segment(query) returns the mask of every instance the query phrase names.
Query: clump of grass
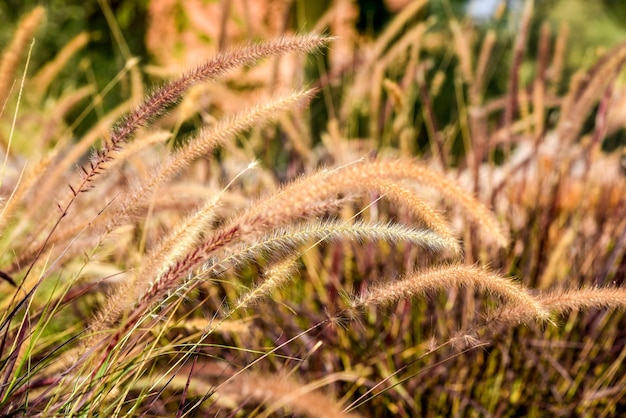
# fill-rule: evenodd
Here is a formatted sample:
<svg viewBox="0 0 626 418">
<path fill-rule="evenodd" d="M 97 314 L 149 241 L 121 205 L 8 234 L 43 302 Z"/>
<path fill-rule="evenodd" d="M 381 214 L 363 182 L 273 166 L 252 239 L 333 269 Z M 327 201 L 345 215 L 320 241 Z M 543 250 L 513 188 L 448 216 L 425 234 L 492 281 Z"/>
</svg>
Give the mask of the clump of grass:
<svg viewBox="0 0 626 418">
<path fill-rule="evenodd" d="M 108 130 L 88 161 L 81 160 L 84 146 L 93 144 L 101 127 L 88 133 L 67 151 L 67 126 L 46 133 L 48 152 L 23 176 L 11 177 L 2 219 L 3 285 L 10 290 L 1 301 L 0 410 L 7 415 L 155 414 L 228 413 L 267 416 L 277 413 L 317 416 L 397 414 L 406 416 L 424 412 L 420 404 L 433 391 L 437 406 L 451 398 L 455 403 L 447 411 L 459 412 L 458 396 L 443 383 L 468 378 L 483 410 L 494 412 L 499 394 L 485 395 L 486 387 L 503 384 L 506 368 L 498 365 L 498 357 L 476 349 L 488 338 L 498 348 L 524 345 L 525 350 L 505 352 L 516 366 L 518 355 L 546 355 L 530 348 L 529 333 L 557 338 L 561 328 L 552 326 L 568 314 L 567 334 L 577 325 L 574 311 L 624 310 L 626 297 L 621 287 L 568 286 L 543 292 L 535 291 L 536 277 L 551 281 L 567 247 L 583 230 L 576 229 L 551 254 L 551 267 L 540 276 L 542 261 L 518 255 L 533 238 L 543 242 L 539 248 L 552 249 L 557 220 L 575 227 L 580 220 L 563 205 L 561 177 L 542 176 L 557 165 L 563 178 L 574 168 L 576 155 L 562 155 L 522 180 L 536 186 L 537 207 L 513 198 L 502 189 L 518 187 L 515 179 L 506 179 L 495 189 L 482 182 L 482 170 L 497 170 L 483 162 L 496 143 L 511 145 L 500 168 L 514 172 L 538 157 L 539 144 L 527 160 L 515 166 L 514 145 L 519 65 L 527 33 L 520 34 L 514 54 L 510 94 L 503 103 L 504 128 L 490 134 L 484 116 L 493 110 L 480 98 L 494 40 L 488 34 L 476 65 L 458 22 L 451 23 L 461 79 L 470 93 L 471 115 L 459 112 L 471 134 L 465 162 L 454 168 L 447 165 L 450 151 L 428 102 L 431 94 L 422 78 L 391 80 L 384 74 L 399 61 L 416 73 L 420 46 L 408 41 L 408 36 L 426 36 L 425 22 L 401 35 L 401 30 L 422 9 L 424 2 L 413 2 L 371 47 L 375 59 L 362 64 L 376 70 L 370 107 L 372 143 L 393 143 L 386 135 L 401 132 L 406 155 L 414 132 L 406 109 L 415 97 L 426 102 L 424 116 L 431 138 L 431 152 L 419 159 L 413 156 L 360 158 L 313 168 L 273 187 L 259 180 L 270 171 L 255 162 L 243 164 L 237 139 L 250 138 L 277 119 L 290 128 L 283 115 L 288 112 L 296 119 L 318 90 L 297 88 L 284 95 L 265 95 L 260 104 L 204 126 L 171 146 L 163 143 L 176 137 L 178 132 L 158 129 L 158 122 L 191 88 L 237 68 L 286 53 L 313 54 L 336 41 L 331 36 L 291 35 L 224 51 L 206 63 L 164 84 L 121 118 L 117 114 L 131 106 L 128 102 L 101 118 Z M 594 99 L 590 86 L 607 88 L 604 77 L 622 67 L 619 47 L 590 72 L 588 81 L 571 90 L 572 110 L 588 111 Z M 623 225 L 623 220 L 599 219 L 609 211 L 600 198 L 586 209 L 595 219 L 593 237 L 606 236 L 608 226 Z M 48 85 L 60 65 L 86 41 L 82 38 L 66 48 L 34 85 Z M 527 237 L 511 218 L 517 209 L 545 228 Z M 18 28 L 14 44 L 30 37 L 44 9 L 36 9 Z M 342 131 L 350 122 L 344 118 L 328 125 L 337 149 L 351 149 Z M 358 78 L 345 99 L 339 117 L 349 118 L 363 81 Z M 602 254 L 608 278 L 624 249 L 621 238 L 610 255 Z M 8 48 L 5 80 L 17 72 L 16 47 Z M 619 358 L 603 366 L 599 381 L 613 381 Z M 311 164 L 316 154 L 301 147 L 313 141 L 299 139 L 300 153 Z M 14 97 L 6 95 L 15 119 L 24 111 Z M 78 179 L 66 182 L 67 168 L 78 163 Z M 598 382 L 583 396 L 587 403 L 601 389 Z M 12 167 L 18 167 L 22 157 L 5 150 Z M 471 177 L 470 193 L 453 177 Z M 569 130 L 556 134 L 571 143 L 577 133 Z M 517 280 L 507 273 L 526 262 Z M 487 371 L 466 365 L 469 355 Z M 539 92 L 534 111 L 545 114 Z M 92 88 L 88 86 L 69 101 L 75 103 Z M 446 376 L 441 361 L 460 376 Z M 403 96 L 402 82 L 417 96 Z M 529 5 L 524 16 L 525 32 L 531 17 Z M 514 378 L 524 383 L 527 366 Z M 603 243 L 593 247 L 593 255 L 603 253 Z M 135 66 L 134 60 L 119 75 Z"/>
<path fill-rule="evenodd" d="M 504 251 L 477 239 L 480 228 L 465 227 L 462 242 L 466 264 L 480 263 L 515 276 L 551 320 L 565 326 L 545 329 L 534 325 L 535 312 L 503 304 L 495 311 L 491 298 L 476 297 L 475 289 L 448 291 L 445 308 L 428 305 L 390 309 L 401 318 L 409 317 L 421 324 L 400 320 L 389 336 L 397 339 L 425 328 L 435 335 L 479 335 L 484 342 L 485 330 L 495 341 L 487 357 L 476 353 L 468 356 L 476 362 L 452 359 L 447 351 L 419 364 L 427 371 L 404 374 L 415 377 L 415 381 L 401 380 L 393 390 L 425 393 L 410 399 L 397 394 L 414 414 L 425 413 L 420 403 L 439 409 L 441 414 L 472 413 L 514 414 L 522 408 L 529 415 L 543 413 L 530 402 L 564 405 L 558 413 L 611 413 L 622 405 L 616 398 L 599 394 L 598 387 L 624 392 L 624 382 L 607 370 L 623 370 L 616 354 L 623 346 L 622 313 L 599 314 L 601 293 L 610 285 L 606 305 L 621 309 L 624 261 L 623 219 L 626 182 L 620 162 L 623 140 L 614 152 L 609 144 L 618 142 L 624 125 L 616 122 L 620 109 L 623 43 L 600 52 L 591 68 L 564 68 L 568 51 L 579 45 L 568 45 L 568 27 L 562 24 L 556 32 L 548 23 L 536 25 L 532 2 L 525 2 L 518 29 L 513 35 L 494 24 L 492 28 L 466 19 L 447 19 L 437 22 L 419 19 L 405 28 L 390 24 L 382 40 L 395 40 L 381 47 L 380 40 L 364 41 L 358 51 L 373 50 L 380 59 L 368 61 L 366 52 L 353 63 L 362 70 L 348 88 L 328 87 L 341 98 L 341 108 L 328 128 L 335 138 L 355 139 L 363 135 L 382 153 L 389 153 L 388 145 L 394 145 L 393 154 L 419 154 L 427 163 L 448 173 L 490 206 L 496 215 L 507 226 L 510 240 Z M 360 272 L 373 279 L 384 269 L 361 259 Z M 391 289 L 414 286 L 423 291 L 418 282 L 404 279 L 374 288 Z M 599 396 L 596 404 L 578 408 L 578 400 L 587 399 L 586 390 Z M 497 406 L 511 401 L 503 393 L 514 394 L 518 401 L 504 411 Z M 553 356 L 542 352 L 540 347 L 563 347 Z M 451 379 L 459 390 L 446 390 L 440 383 Z M 398 277 L 419 278 L 420 268 L 414 274 L 410 268 Z M 596 339 L 602 334 L 617 345 L 611 348 Z M 446 370 L 436 371 L 439 360 L 447 362 Z M 605 372 L 592 373 L 586 364 L 592 364 Z M 452 212 L 447 220 L 455 225 L 459 218 Z M 517 322 L 529 324 L 528 328 L 511 326 Z M 373 323 L 391 325 L 374 316 Z M 578 351 L 578 344 L 593 348 Z M 329 75 L 337 72 L 330 62 Z M 385 356 L 392 363 L 395 352 Z M 566 76 L 568 71 L 575 73 L 570 81 Z M 563 306 L 555 301 L 563 295 Z M 526 360 L 532 352 L 533 364 Z M 592 311 L 583 315 L 577 309 Z M 390 379 L 398 377 L 389 370 Z"/>
</svg>

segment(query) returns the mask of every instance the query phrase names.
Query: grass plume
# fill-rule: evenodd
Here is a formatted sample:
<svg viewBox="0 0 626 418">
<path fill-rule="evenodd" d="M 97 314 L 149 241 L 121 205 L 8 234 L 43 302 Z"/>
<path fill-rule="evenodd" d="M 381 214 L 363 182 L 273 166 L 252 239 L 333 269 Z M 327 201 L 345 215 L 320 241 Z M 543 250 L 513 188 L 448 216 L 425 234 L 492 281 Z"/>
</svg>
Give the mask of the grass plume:
<svg viewBox="0 0 626 418">
<path fill-rule="evenodd" d="M 415 272 L 400 280 L 387 282 L 386 284 L 370 289 L 353 302 L 353 307 L 357 307 L 383 305 L 392 303 L 402 298 L 413 298 L 423 296 L 429 293 L 452 288 L 471 287 L 488 294 L 494 295 L 511 304 L 513 308 L 524 310 L 528 320 L 545 321 L 550 318 L 548 311 L 544 308 L 543 304 L 527 293 L 524 288 L 507 279 L 482 268 L 453 265 L 446 267 L 438 267 L 422 271 Z"/>
</svg>

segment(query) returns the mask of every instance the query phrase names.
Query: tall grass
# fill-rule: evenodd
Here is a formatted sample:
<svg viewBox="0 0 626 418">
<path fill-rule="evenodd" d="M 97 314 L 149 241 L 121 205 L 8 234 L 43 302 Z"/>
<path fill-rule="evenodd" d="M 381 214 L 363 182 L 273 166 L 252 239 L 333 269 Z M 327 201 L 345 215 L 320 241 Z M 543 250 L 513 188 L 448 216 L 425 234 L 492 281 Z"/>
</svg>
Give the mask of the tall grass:
<svg viewBox="0 0 626 418">
<path fill-rule="evenodd" d="M 626 300 L 622 285 L 625 246 L 624 180 L 616 156 L 602 153 L 599 146 L 609 131 L 613 98 L 626 47 L 618 44 L 582 75 L 575 76 L 567 93 L 559 96 L 564 34 L 553 40 L 547 27 L 542 28 L 536 77 L 525 87 L 518 74 L 527 46 L 532 3 L 528 2 L 512 56 L 507 95 L 490 98 L 487 90 L 496 36 L 488 31 L 483 39 L 459 21 L 429 31 L 430 19 L 413 24 L 427 2 L 412 2 L 373 42 L 349 46 L 350 39 L 315 34 L 285 35 L 223 51 L 160 86 L 139 103 L 133 98 L 104 114 L 93 129 L 70 141 L 77 125 L 64 123 L 70 111 L 96 90 L 92 86 L 76 87 L 58 97 L 32 88 L 50 85 L 70 55 L 80 53 L 88 39 L 76 37 L 45 70 L 31 78 L 24 52 L 45 11 L 39 7 L 24 18 L 1 59 L 0 90 L 3 153 L 1 267 L 0 409 L 4 415 L 254 415 L 355 416 L 467 414 L 472 415 L 562 414 L 611 415 L 623 407 L 625 338 L 619 325 Z M 216 118 L 210 117 L 202 96 L 223 91 L 220 101 L 239 96 L 221 78 L 235 71 L 242 77 L 259 62 L 287 55 L 320 55 L 334 48 L 354 48 L 355 60 L 346 67 L 346 56 L 331 55 L 326 73 L 312 90 L 302 87 L 304 66 L 285 91 L 270 81 L 256 93 L 257 103 Z M 307 104 L 321 96 L 341 105 L 328 107 L 329 120 L 318 146 L 305 122 Z M 426 70 L 424 52 L 436 56 L 449 34 L 457 62 L 452 73 Z M 330 22 L 330 33 L 352 34 L 346 6 L 336 3 L 318 25 Z M 445 85 L 455 88 L 455 116 L 443 123 L 434 103 Z M 287 168 L 273 167 L 268 153 L 274 140 L 282 140 Z M 136 60 L 130 60 L 115 80 L 138 84 Z M 199 114 L 203 125 L 186 136 L 178 133 L 192 114 Z M 598 103 L 592 133 L 583 133 L 584 121 Z M 28 119 L 37 117 L 42 130 L 27 127 Z M 553 63 L 545 51 L 556 44 Z M 98 107 L 98 95 L 86 108 Z"/>
</svg>

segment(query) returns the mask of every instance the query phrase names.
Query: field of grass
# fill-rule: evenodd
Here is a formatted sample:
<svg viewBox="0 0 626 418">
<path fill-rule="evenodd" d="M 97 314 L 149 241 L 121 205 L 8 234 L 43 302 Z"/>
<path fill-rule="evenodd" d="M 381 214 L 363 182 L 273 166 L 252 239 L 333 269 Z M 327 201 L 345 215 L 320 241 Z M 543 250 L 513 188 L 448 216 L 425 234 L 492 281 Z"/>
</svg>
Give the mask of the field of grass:
<svg viewBox="0 0 626 418">
<path fill-rule="evenodd" d="M 313 12 L 309 1 L 214 2 L 152 0 L 146 8 L 145 56 L 134 57 L 107 1 L 98 1 L 121 61 L 105 86 L 98 83 L 95 63 L 85 55 L 96 35 L 79 32 L 43 63 L 36 54 L 51 12 L 39 6 L 26 12 L 1 50 L 0 65 L 0 416 L 372 416 L 571 416 L 610 417 L 626 409 L 626 288 L 626 154 L 622 137 L 626 119 L 626 87 L 621 72 L 626 59 L 626 42 L 584 53 L 569 43 L 571 27 L 539 21 L 531 0 L 518 10 L 500 7 L 489 26 L 441 12 L 436 1 L 403 2 L 375 32 L 364 31 L 355 1 L 336 0 Z"/>
</svg>

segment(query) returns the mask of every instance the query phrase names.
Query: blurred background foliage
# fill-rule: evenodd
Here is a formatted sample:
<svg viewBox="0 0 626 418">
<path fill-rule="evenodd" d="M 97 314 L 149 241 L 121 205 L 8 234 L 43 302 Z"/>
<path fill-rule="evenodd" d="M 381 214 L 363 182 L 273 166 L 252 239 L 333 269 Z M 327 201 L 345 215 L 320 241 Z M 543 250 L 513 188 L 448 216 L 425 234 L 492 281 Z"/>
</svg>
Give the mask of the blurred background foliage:
<svg viewBox="0 0 626 418">
<path fill-rule="evenodd" d="M 102 11 L 103 4 L 108 4 L 133 54 L 139 56 L 145 56 L 146 51 L 144 43 L 147 13 L 150 0 L 3 0 L 0 4 L 0 45 L 6 45 L 11 36 L 20 17 L 37 5 L 44 5 L 47 10 L 47 23 L 41 31 L 42 35 L 38 40 L 37 52 L 34 56 L 34 62 L 43 62 L 50 58 L 76 34 L 86 30 L 94 35 L 90 53 L 97 68 L 111 68 L 111 58 L 116 56 L 115 45 L 110 36 L 110 28 Z M 593 2 L 582 0 L 543 0 L 536 3 L 534 9 L 534 29 L 531 34 L 536 38 L 540 24 L 547 20 L 556 29 L 561 22 L 568 22 L 572 29 L 570 38 L 574 47 L 570 49 L 570 64 L 582 64 L 585 60 L 593 62 L 596 48 L 605 48 L 623 39 L 626 34 L 626 3 L 619 0 L 605 0 Z M 443 20 L 464 15 L 472 16 L 478 25 L 488 27 L 495 25 L 509 24 L 513 32 L 519 16 L 510 13 L 508 21 L 495 22 L 492 18 L 500 4 L 508 4 L 509 8 L 521 10 L 523 0 L 432 0 L 429 5 L 429 15 L 434 15 Z M 358 0 L 359 14 L 357 28 L 361 33 L 375 36 L 408 0 Z M 330 4 L 330 0 L 314 1 L 296 0 L 297 18 L 294 27 L 301 28 L 316 21 Z M 220 0 L 209 0 L 208 3 L 218 3 Z"/>
<path fill-rule="evenodd" d="M 124 67 L 130 56 L 140 57 L 140 65 L 149 65 L 155 61 L 146 45 L 150 0 L 4 0 L 0 5 L 0 49 L 7 45 L 20 17 L 37 5 L 44 5 L 47 10 L 46 22 L 39 30 L 32 58 L 32 71 L 52 59 L 58 51 L 80 32 L 87 32 L 90 36 L 89 45 L 83 53 L 75 55 L 61 73 L 52 87 L 57 92 L 87 84 L 95 85 L 100 92 Z M 581 0 L 546 0 L 535 2 L 527 50 L 520 70 L 521 86 L 533 78 L 541 25 L 547 22 L 555 35 L 564 22 L 569 26 L 568 45 L 561 93 L 567 90 L 569 77 L 579 69 L 589 68 L 606 49 L 626 38 L 626 2 L 611 0 L 592 2 Z M 523 7 L 524 0 L 432 0 L 417 19 L 431 18 L 435 22 L 430 30 L 445 29 L 452 18 L 474 25 L 482 37 L 491 28 L 498 34 L 492 58 L 498 59 L 497 65 L 493 65 L 484 94 L 485 99 L 500 97 L 508 91 L 509 73 L 514 41 Z M 437 63 L 426 78 L 430 81 L 437 71 L 447 74 L 434 103 L 434 111 L 438 119 L 445 123 L 456 117 L 450 110 L 455 108 L 454 71 L 458 68 L 451 44 L 446 48 L 430 49 L 431 61 Z M 359 14 L 355 26 L 360 36 L 375 38 L 386 25 L 410 0 L 361 0 L 357 1 Z M 331 4 L 331 0 L 315 1 L 296 0 L 291 3 L 291 29 L 308 30 L 314 26 Z M 106 112 L 130 94 L 128 83 L 123 81 L 103 99 L 102 108 Z M 604 142 L 610 150 L 625 142 L 621 131 L 610 136 Z M 314 137 L 317 129 L 325 129 L 325 110 L 318 107 L 317 113 L 321 119 L 312 122 Z M 97 116 L 92 112 L 77 129 L 78 134 L 93 124 Z M 183 14 L 173 14 L 181 30 L 187 23 Z M 419 147 L 425 147 L 428 141 L 426 132 L 418 137 Z M 369 133 L 357 126 L 353 136 Z M 318 77 L 323 68 L 313 72 L 312 78 Z M 122 36 L 117 38 L 112 34 L 118 29 Z M 473 43 L 477 54 L 480 47 L 478 42 Z M 215 0 L 204 3 L 224 3 Z"/>
<path fill-rule="evenodd" d="M 34 68 L 52 59 L 58 51 L 80 32 L 87 32 L 92 36 L 89 46 L 79 59 L 89 59 L 98 81 L 103 85 L 109 82 L 125 64 L 112 37 L 110 28 L 102 8 L 107 0 L 50 0 L 46 1 L 30 0 L 3 0 L 0 4 L 0 45 L 4 46 L 8 43 L 21 17 L 38 5 L 46 7 L 46 21 L 39 30 L 32 58 Z M 108 2 L 125 39 L 134 55 L 145 56 L 144 39 L 147 7 L 149 0 L 121 0 Z M 75 71 L 77 65 L 68 65 L 64 74 L 68 78 L 85 75 Z"/>
</svg>

